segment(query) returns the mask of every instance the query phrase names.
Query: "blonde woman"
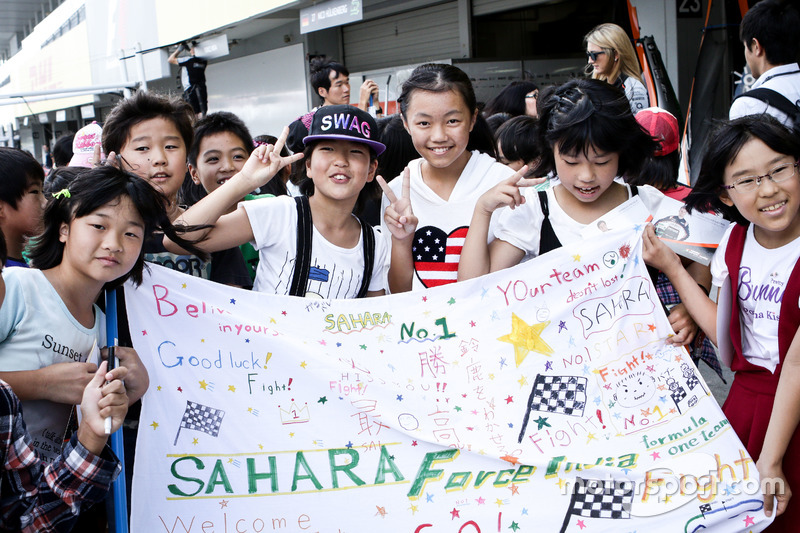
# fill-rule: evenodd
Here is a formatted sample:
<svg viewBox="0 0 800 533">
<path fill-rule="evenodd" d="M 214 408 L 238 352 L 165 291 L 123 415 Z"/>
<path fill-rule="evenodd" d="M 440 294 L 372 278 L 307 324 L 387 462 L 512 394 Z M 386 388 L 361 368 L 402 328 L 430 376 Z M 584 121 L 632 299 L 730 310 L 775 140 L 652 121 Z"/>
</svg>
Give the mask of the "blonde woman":
<svg viewBox="0 0 800 533">
<path fill-rule="evenodd" d="M 647 91 L 641 80 L 641 70 L 631 40 L 622 28 L 612 23 L 605 23 L 595 27 L 584 38 L 588 57 L 587 73 L 591 72 L 593 78 L 608 82 L 623 89 L 630 103 L 633 114 L 650 106 Z"/>
</svg>

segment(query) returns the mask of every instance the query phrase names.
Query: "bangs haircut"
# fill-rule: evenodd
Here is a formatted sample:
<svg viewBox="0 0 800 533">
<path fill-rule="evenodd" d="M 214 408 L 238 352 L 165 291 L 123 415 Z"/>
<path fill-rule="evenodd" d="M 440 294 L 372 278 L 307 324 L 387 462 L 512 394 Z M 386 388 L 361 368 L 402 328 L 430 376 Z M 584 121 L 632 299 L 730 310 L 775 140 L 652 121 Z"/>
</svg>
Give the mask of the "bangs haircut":
<svg viewBox="0 0 800 533">
<path fill-rule="evenodd" d="M 790 1 L 761 0 L 753 5 L 744 16 L 740 25 L 740 40 L 751 51 L 752 39 L 757 39 L 763 48 L 768 62 L 773 65 L 791 64 L 797 61 L 798 50 L 800 43 L 797 34 L 800 23 L 800 14 L 795 6 Z"/>
<path fill-rule="evenodd" d="M 315 190 L 313 179 L 307 175 L 307 168 L 306 163 L 311 161 L 315 147 L 321 142 L 330 142 L 323 139 L 319 140 L 313 141 L 305 146 L 303 159 L 299 161 L 297 167 L 299 175 L 295 178 L 298 186 L 302 194 L 309 197 L 313 196 Z M 360 192 L 352 212 L 360 216 L 370 200 L 376 200 L 380 201 L 381 193 L 381 189 L 375 177 L 377 174 L 377 168 L 372 180 L 366 183 Z M 373 148 L 365 144 L 369 150 L 370 156 L 370 164 L 379 159 Z"/>
<path fill-rule="evenodd" d="M 254 150 L 253 139 L 247 127 L 241 119 L 233 113 L 222 111 L 209 114 L 196 123 L 194 129 L 194 139 L 188 150 L 187 157 L 190 164 L 196 167 L 201 143 L 204 138 L 221 133 L 231 133 L 240 139 L 248 155 Z"/>
<path fill-rule="evenodd" d="M 44 213 L 44 231 L 32 240 L 28 254 L 31 266 L 43 270 L 58 266 L 62 261 L 65 244 L 60 241 L 61 224 L 69 224 L 74 220 L 88 215 L 105 205 L 117 203 L 124 196 L 129 198 L 133 206 L 144 222 L 144 239 L 159 230 L 187 251 L 206 259 L 206 254 L 193 246 L 193 242 L 183 239 L 178 233 L 200 229 L 200 227 L 176 227 L 171 223 L 167 214 L 167 199 L 146 181 L 135 174 L 107 165 L 81 172 L 69 184 L 69 198 L 65 195 L 50 199 Z M 105 289 L 116 288 L 130 278 L 138 286 L 142 281 L 144 265 L 144 241 L 132 270 L 123 276 L 106 284 Z"/>
<path fill-rule="evenodd" d="M 36 183 L 43 183 L 45 175 L 41 165 L 32 155 L 19 149 L 7 147 L 0 147 L 0 200 L 10 205 L 13 209 L 17 209 L 17 204 L 23 197 L 27 188 Z"/>
<path fill-rule="evenodd" d="M 688 210 L 713 211 L 719 212 L 728 219 L 743 224 L 749 223 L 734 206 L 728 206 L 721 201 L 720 195 L 729 193 L 723 188 L 725 171 L 729 164 L 734 161 L 745 144 L 754 139 L 758 139 L 775 152 L 791 156 L 796 162 L 800 157 L 800 138 L 772 116 L 767 114 L 745 116 L 731 121 L 720 121 L 709 138 L 696 183 L 685 200 Z"/>
<path fill-rule="evenodd" d="M 178 96 L 169 96 L 140 90 L 128 99 L 121 100 L 110 112 L 103 126 L 102 139 L 102 145 L 104 153 L 108 154 L 113 151 L 118 154 L 129 139 L 131 129 L 136 125 L 151 119 L 162 118 L 173 123 L 183 139 L 187 152 L 192 145 L 193 139 L 193 125 L 195 115 L 191 105 Z"/>
<path fill-rule="evenodd" d="M 497 113 L 507 113 L 513 116 L 520 116 L 526 114 L 526 95 L 538 89 L 538 85 L 531 81 L 513 81 L 488 102 L 484 109 L 484 115 L 488 117 Z"/>
<path fill-rule="evenodd" d="M 590 147 L 601 153 L 619 153 L 618 176 L 638 173 L 647 157 L 652 156 L 658 144 L 636 121 L 631 111 L 629 102 L 622 90 L 608 83 L 593 79 L 574 79 L 560 86 L 546 89 L 539 102 L 539 144 L 542 155 L 539 166 L 532 172 L 536 175 L 543 175 L 555 170 L 554 149 L 557 145 L 560 152 L 573 156 L 580 154 L 588 156 Z"/>
<path fill-rule="evenodd" d="M 419 90 L 441 93 L 453 90 L 461 96 L 468 108 L 470 113 L 474 113 L 477 109 L 477 102 L 473 87 L 469 78 L 462 70 L 455 66 L 446 64 L 428 63 L 417 67 L 403 84 L 401 94 L 397 99 L 403 116 L 406 117 L 409 103 L 413 92 Z"/>
</svg>

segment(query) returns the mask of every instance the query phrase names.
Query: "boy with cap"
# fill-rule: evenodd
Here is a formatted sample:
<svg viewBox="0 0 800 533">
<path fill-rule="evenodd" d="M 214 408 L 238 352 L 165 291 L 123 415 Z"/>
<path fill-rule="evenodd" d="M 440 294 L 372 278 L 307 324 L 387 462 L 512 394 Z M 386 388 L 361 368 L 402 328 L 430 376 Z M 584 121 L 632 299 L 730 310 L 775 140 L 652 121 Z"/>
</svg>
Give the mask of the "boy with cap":
<svg viewBox="0 0 800 533">
<path fill-rule="evenodd" d="M 198 246 L 210 252 L 252 242 L 260 257 L 254 289 L 270 293 L 320 297 L 326 299 L 377 296 L 385 293 L 386 266 L 388 262 L 388 245 L 374 229 L 353 215 L 354 210 L 374 188 L 378 157 L 386 147 L 375 139 L 377 125 L 369 114 L 353 106 L 333 105 L 321 108 L 314 116 L 307 136 L 303 140 L 305 147 L 303 154 L 283 157 L 279 155 L 289 133 L 286 127 L 275 145 L 260 146 L 253 152 L 242 170 L 182 215 L 176 222 L 187 224 L 214 224 L 212 229 L 199 231 L 188 238 L 206 237 Z M 229 207 L 251 191 L 266 184 L 282 167 L 304 158 L 306 177 L 300 188 L 308 196 L 264 198 L 241 203 L 233 213 L 225 214 Z M 165 240 L 167 250 L 179 251 L 175 244 Z"/>
</svg>

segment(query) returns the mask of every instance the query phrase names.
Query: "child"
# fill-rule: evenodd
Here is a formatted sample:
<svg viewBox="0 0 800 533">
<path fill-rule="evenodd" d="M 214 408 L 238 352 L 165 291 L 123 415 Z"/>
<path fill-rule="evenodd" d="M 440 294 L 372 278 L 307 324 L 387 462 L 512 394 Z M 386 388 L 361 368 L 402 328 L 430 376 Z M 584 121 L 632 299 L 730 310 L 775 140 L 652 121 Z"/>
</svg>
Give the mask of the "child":
<svg viewBox="0 0 800 533">
<path fill-rule="evenodd" d="M 40 231 L 45 201 L 43 190 L 44 173 L 40 164 L 26 152 L 13 148 L 0 147 L 0 228 L 5 236 L 8 250 L 5 266 L 17 266 L 28 267 L 22 253 L 27 239 Z"/>
<path fill-rule="evenodd" d="M 777 496 L 777 518 L 769 531 L 796 531 L 800 513 L 800 505 L 787 505 L 793 489 L 800 487 L 800 438 L 797 427 L 800 416 L 800 339 L 798 335 L 800 283 L 800 182 L 797 166 L 800 155 L 800 140 L 769 115 L 743 117 L 721 125 L 709 141 L 697 182 L 685 202 L 690 209 L 721 211 L 735 221 L 723 238 L 712 260 L 713 284 L 720 288 L 720 295 L 730 287 L 731 316 L 717 316 L 717 306 L 690 279 L 677 256 L 655 237 L 652 227 L 648 227 L 644 243 L 645 259 L 668 275 L 694 318 L 723 353 L 732 353 L 731 369 L 736 373 L 723 411 L 756 463 L 765 495 L 765 512 L 769 516 L 773 508 L 773 496 Z M 763 481 L 782 483 L 777 488 Z"/>
<path fill-rule="evenodd" d="M 527 116 L 518 116 L 507 121 L 498 128 L 495 135 L 497 145 L 498 161 L 515 171 L 527 165 L 529 169 L 533 168 L 538 164 L 541 154 L 538 142 L 538 119 Z"/>
<path fill-rule="evenodd" d="M 538 193 L 532 189 L 525 189 L 524 197 L 519 188 L 537 183 L 542 180 L 528 179 L 516 183 L 528 170 L 524 166 L 517 174 L 481 196 L 476 206 L 458 274 L 460 281 L 516 265 L 526 258 L 540 255 L 559 247 L 582 239 L 582 231 L 612 210 L 637 195 L 652 213 L 664 195 L 651 186 L 632 187 L 616 181 L 617 176 L 627 173 L 635 174 L 645 158 L 653 152 L 655 143 L 638 125 L 621 90 L 600 80 L 572 80 L 559 87 L 546 89 L 540 100 L 540 131 L 539 144 L 542 149 L 542 160 L 532 174 L 543 175 L 554 170 L 559 180 L 558 184 Z M 670 323 L 677 334 L 669 340 L 677 345 L 691 342 L 697 329 L 685 310 L 678 309 L 670 313 Z M 506 205 L 517 208 L 501 210 L 493 242 L 486 246 L 490 218 L 496 209 Z M 703 277 L 703 266 L 693 263 L 692 269 L 700 281 Z"/>
<path fill-rule="evenodd" d="M 0 311 L 0 378 L 9 383 L 24 405 L 29 429 L 39 440 L 34 444 L 43 460 L 50 463 L 60 452 L 72 406 L 80 402 L 82 392 L 98 367 L 88 360 L 95 346 L 102 346 L 104 341 L 103 315 L 94 304 L 102 290 L 117 287 L 129 278 L 141 283 L 144 262 L 142 244 L 144 237 L 158 228 L 194 249 L 191 244 L 177 236 L 166 215 L 165 205 L 160 195 L 144 181 L 134 175 L 106 166 L 84 172 L 72 181 L 69 188 L 55 193 L 44 214 L 44 232 L 34 240 L 30 249 L 31 269 L 8 269 L 5 274 L 5 301 Z M 147 372 L 133 348 L 119 348 L 116 352 L 121 365 L 128 368 L 126 385 L 131 403 L 141 397 L 148 385 Z"/>
<path fill-rule="evenodd" d="M 227 112 L 214 112 L 197 122 L 194 132 L 194 140 L 188 153 L 189 171 L 193 184 L 203 190 L 199 199 L 212 192 L 235 174 L 241 170 L 253 149 L 253 141 L 245 124 L 234 114 Z M 214 252 L 211 257 L 211 268 L 210 279 L 216 282 L 250 289 L 252 282 L 242 252 L 238 247 Z M 236 209 L 235 203 L 230 206 L 228 213 Z"/>
<path fill-rule="evenodd" d="M 324 106 L 315 113 L 308 136 L 303 139 L 306 147 L 304 153 L 286 157 L 279 156 L 288 134 L 286 127 L 275 145 L 261 146 L 255 150 L 241 171 L 200 202 L 185 212 L 181 219 L 185 223 L 215 224 L 199 245 L 210 252 L 253 241 L 261 256 L 253 289 L 270 293 L 329 298 L 351 298 L 384 294 L 384 270 L 387 253 L 384 241 L 376 231 L 353 216 L 353 211 L 368 185 L 373 181 L 378 156 L 386 147 L 371 138 L 376 123 L 369 114 L 351 106 Z M 308 196 L 295 199 L 287 196 L 259 199 L 241 203 L 236 211 L 225 215 L 229 206 L 276 175 L 280 169 L 304 157 L 308 178 L 301 188 Z M 166 241 L 167 249 L 177 249 L 174 244 Z M 286 231 L 287 226 L 298 230 Z"/>
<path fill-rule="evenodd" d="M 494 144 L 486 126 L 488 145 L 483 144 L 493 155 L 470 150 L 475 143 L 484 139 L 478 139 L 473 131 L 478 115 L 474 91 L 468 76 L 454 65 L 428 64 L 416 68 L 404 84 L 398 100 L 404 123 L 421 158 L 411 162 L 404 173 L 403 179 L 394 180 L 390 185 L 378 178 L 385 195 L 382 208 L 387 238 L 391 233 L 391 265 L 389 269 L 389 289 L 394 293 L 436 286 L 455 282 L 463 240 L 469 228 L 469 219 L 479 195 L 514 173 L 493 158 Z"/>
<path fill-rule="evenodd" d="M 122 100 L 113 108 L 104 124 L 102 142 L 103 151 L 111 157 L 115 153 L 123 169 L 133 172 L 147 181 L 165 196 L 170 220 L 174 220 L 185 210 L 178 204 L 178 194 L 187 172 L 187 152 L 193 141 L 193 126 L 194 114 L 190 105 L 177 97 L 168 97 L 151 92 L 139 91 L 130 98 Z M 145 260 L 194 276 L 211 279 L 211 263 L 191 254 L 171 254 L 163 248 L 162 237 L 148 239 L 145 243 Z"/>
<path fill-rule="evenodd" d="M 77 515 L 105 497 L 111 483 L 119 472 L 119 461 L 106 446 L 105 417 L 110 416 L 112 420 L 112 432 L 119 428 L 128 406 L 126 393 L 122 381 L 127 373 L 126 367 L 118 367 L 108 373 L 105 361 L 83 392 L 81 405 L 82 415 L 81 425 L 52 465 L 45 465 L 33 449 L 36 436 L 32 436 L 27 430 L 19 400 L 8 384 L 0 380 L 0 455 L 2 496 L 0 500 L 0 528 L 9 531 L 69 531 L 75 523 Z M 5 241 L 0 233 L 0 271 L 6 257 Z M 5 284 L 0 274 L 0 306 L 5 298 Z"/>
</svg>

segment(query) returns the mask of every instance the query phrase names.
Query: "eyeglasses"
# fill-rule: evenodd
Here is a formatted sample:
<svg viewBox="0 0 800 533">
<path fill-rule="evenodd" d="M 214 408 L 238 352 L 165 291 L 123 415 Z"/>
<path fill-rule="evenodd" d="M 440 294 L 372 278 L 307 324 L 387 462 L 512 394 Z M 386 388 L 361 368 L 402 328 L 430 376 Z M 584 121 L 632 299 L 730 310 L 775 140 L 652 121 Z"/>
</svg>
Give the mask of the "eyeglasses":
<svg viewBox="0 0 800 533">
<path fill-rule="evenodd" d="M 604 49 L 599 51 L 588 51 L 586 52 L 587 58 L 591 59 L 591 60 L 596 62 L 599 56 L 607 53 Z"/>
<path fill-rule="evenodd" d="M 538 99 L 539 93 L 537 92 L 529 94 L 524 95 L 526 96 L 524 97 L 527 98 Z"/>
<path fill-rule="evenodd" d="M 797 167 L 800 161 L 793 163 L 784 163 L 774 168 L 768 173 L 764 175 L 758 175 L 748 176 L 738 179 L 731 185 L 723 185 L 724 189 L 728 190 L 733 189 L 740 193 L 752 192 L 759 187 L 763 179 L 768 178 L 774 183 L 778 183 L 783 182 L 794 176 Z"/>
</svg>

